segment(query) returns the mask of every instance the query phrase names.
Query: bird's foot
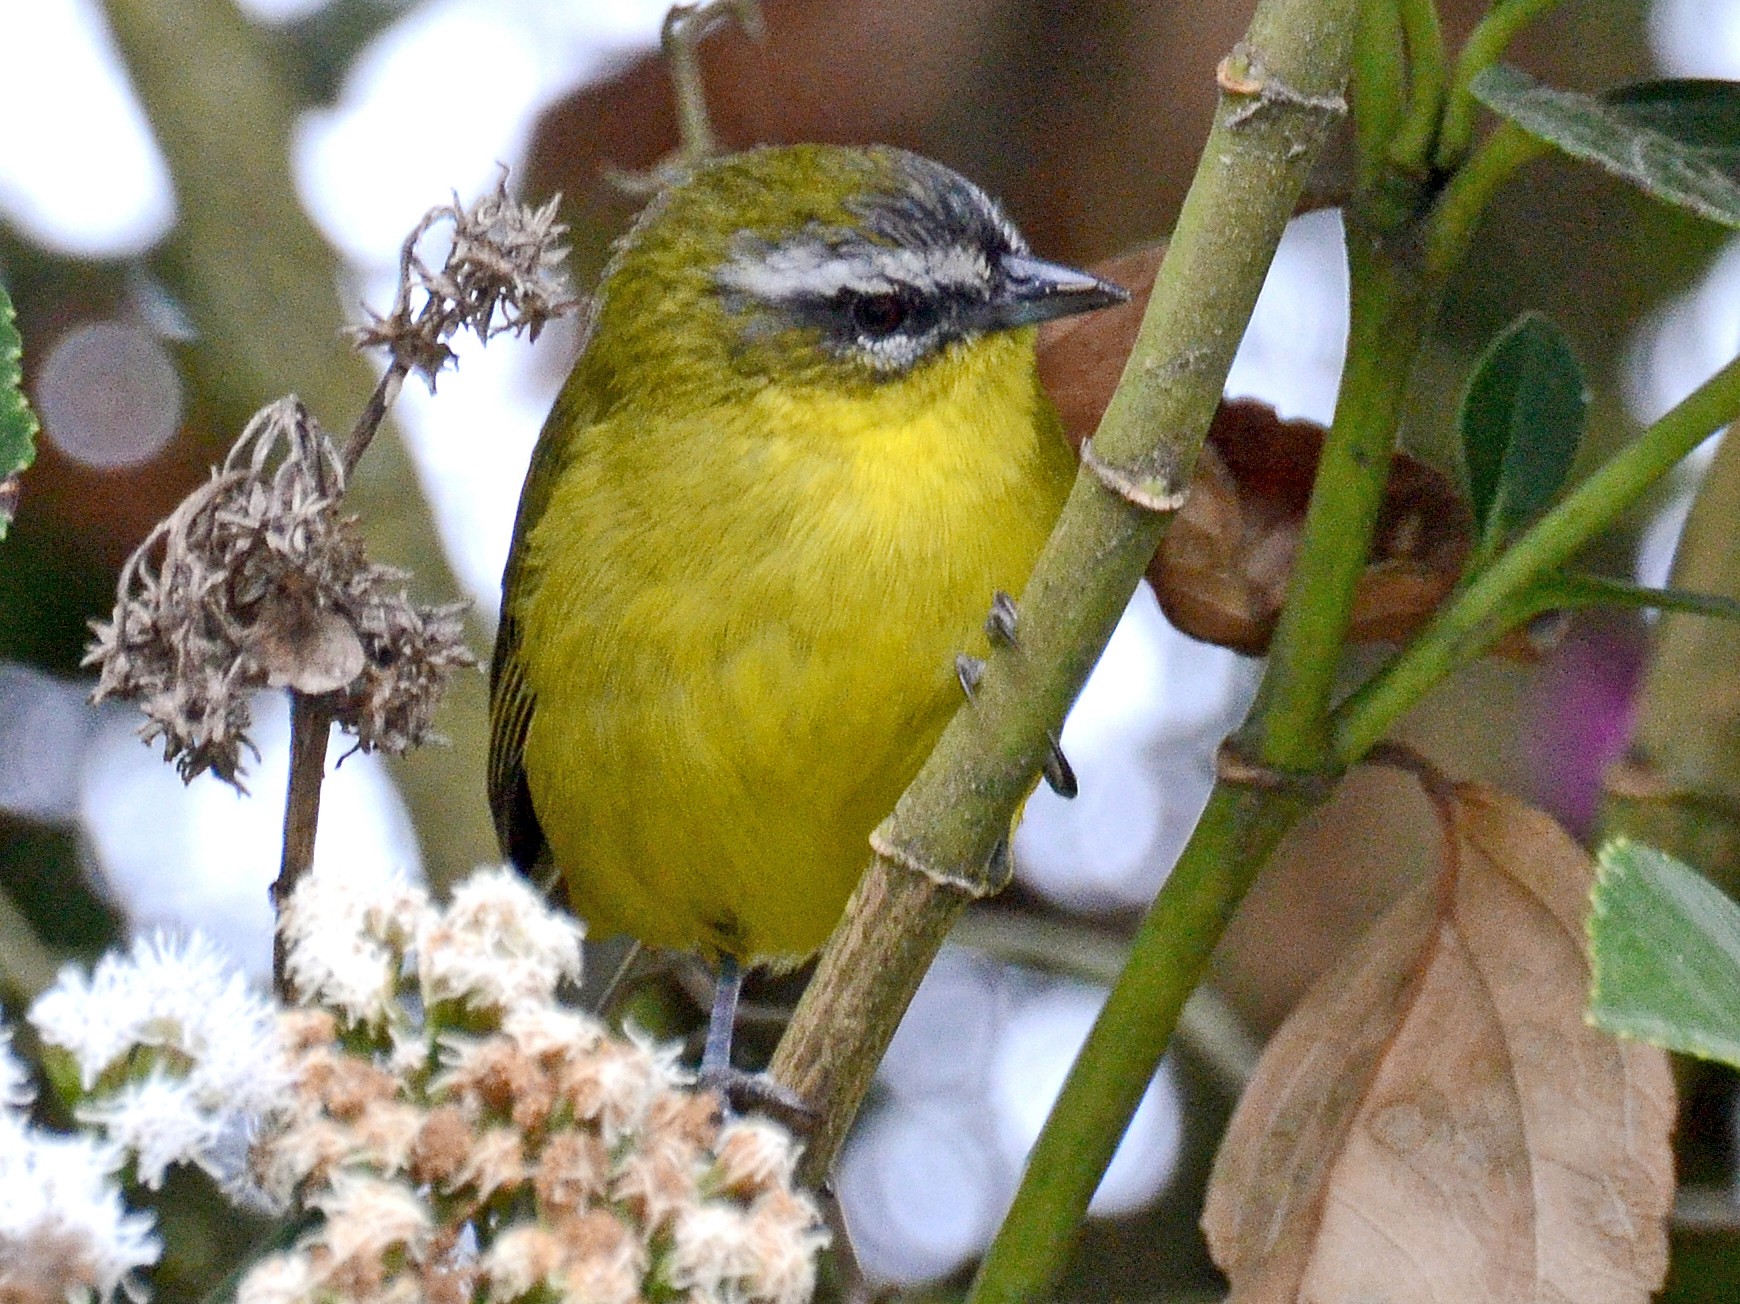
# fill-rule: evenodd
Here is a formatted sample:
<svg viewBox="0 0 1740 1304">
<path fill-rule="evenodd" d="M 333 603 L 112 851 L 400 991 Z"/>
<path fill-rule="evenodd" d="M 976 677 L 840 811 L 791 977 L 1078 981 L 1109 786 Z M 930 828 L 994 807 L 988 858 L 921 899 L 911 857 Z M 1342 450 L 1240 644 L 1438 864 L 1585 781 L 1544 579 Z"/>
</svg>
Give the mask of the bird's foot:
<svg viewBox="0 0 1740 1304">
<path fill-rule="evenodd" d="M 1013 598 L 1006 591 L 996 590 L 984 625 L 985 633 L 992 643 L 1012 647 L 1017 645 L 1018 612 Z"/>
<path fill-rule="evenodd" d="M 1057 731 L 1047 731 L 1047 753 L 1042 763 L 1042 773 L 1049 787 L 1061 797 L 1072 800 L 1079 792 L 1078 781 L 1062 748 Z M 968 702 L 972 703 L 986 667 L 986 661 L 961 653 L 956 656 L 955 667 L 958 681 Z M 1007 632 L 1008 642 L 1013 642 L 1014 607 L 1007 595 L 999 591 L 996 597 L 1006 605 L 1010 622 Z M 991 617 L 986 620 L 988 633 L 998 615 L 999 605 L 994 603 Z"/>
<path fill-rule="evenodd" d="M 984 660 L 962 653 L 956 656 L 955 669 L 963 694 L 969 703 L 973 702 L 976 690 L 987 665 Z"/>
<path fill-rule="evenodd" d="M 716 1093 L 731 1112 L 736 1114 L 761 1113 L 774 1119 L 800 1138 L 809 1135 L 821 1121 L 820 1113 L 793 1091 L 766 1073 L 754 1073 L 730 1066 L 702 1068 L 696 1081 L 699 1088 Z"/>
<path fill-rule="evenodd" d="M 1077 778 L 1061 746 L 1057 731 L 1047 730 L 1047 754 L 1042 766 L 1045 781 L 1056 794 L 1068 800 L 1076 797 L 1079 790 Z"/>
</svg>

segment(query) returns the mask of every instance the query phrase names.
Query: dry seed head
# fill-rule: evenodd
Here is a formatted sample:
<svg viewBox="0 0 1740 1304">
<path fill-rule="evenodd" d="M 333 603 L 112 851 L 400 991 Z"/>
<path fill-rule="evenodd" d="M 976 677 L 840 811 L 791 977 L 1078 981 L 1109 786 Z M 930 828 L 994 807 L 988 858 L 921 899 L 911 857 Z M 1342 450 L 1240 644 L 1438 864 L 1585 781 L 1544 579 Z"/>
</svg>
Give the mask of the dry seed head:
<svg viewBox="0 0 1740 1304">
<path fill-rule="evenodd" d="M 546 906 L 486 875 L 442 911 L 417 896 L 389 909 L 390 889 L 337 893 L 322 906 L 317 876 L 297 890 L 315 892 L 291 939 L 292 950 L 336 945 L 311 928 L 318 917 L 397 981 L 376 981 L 383 1002 L 378 1029 L 331 1017 L 289 1016 L 282 1033 L 294 1085 L 292 1103 L 256 1147 L 261 1170 L 328 1219 L 293 1252 L 261 1268 L 262 1282 L 243 1291 L 244 1304 L 462 1304 L 482 1301 L 638 1303 L 678 1292 L 691 1304 L 798 1304 L 823 1238 L 812 1205 L 788 1187 L 794 1151 L 771 1124 L 721 1126 L 716 1098 L 686 1089 L 672 1052 L 615 1036 L 593 1019 L 556 1004 L 572 934 L 549 923 Z M 427 1000 L 428 988 L 409 977 L 424 948 L 463 951 L 443 972 L 542 955 L 546 975 L 497 1014 Z M 486 1212 L 512 1210 L 517 1221 L 502 1228 Z"/>
<path fill-rule="evenodd" d="M 603 1199 L 609 1186 L 610 1155 L 602 1139 L 592 1132 L 583 1130 L 564 1130 L 553 1135 L 544 1145 L 532 1175 L 533 1187 L 540 1214 L 555 1223 L 578 1217 L 591 1205 Z"/>
<path fill-rule="evenodd" d="M 558 198 L 539 209 L 518 204 L 507 194 L 505 169 L 494 189 L 467 208 L 458 202 L 431 209 L 401 247 L 399 287 L 392 307 L 385 316 L 370 312 L 370 322 L 351 333 L 358 348 L 385 347 L 399 372 L 420 374 L 433 390 L 438 373 L 454 358 L 448 340 L 462 327 L 468 327 L 483 341 L 505 332 L 526 332 L 533 340 L 550 320 L 574 311 L 580 304 L 569 292 L 561 269 L 567 253 L 559 241 L 567 228 L 556 222 Z M 431 270 L 417 250 L 426 235 L 443 224 L 451 227 L 451 243 L 442 267 Z"/>
<path fill-rule="evenodd" d="M 417 607 L 404 594 L 403 573 L 367 562 L 354 520 L 340 511 L 345 475 L 330 441 L 299 401 L 290 396 L 257 412 L 218 469 L 147 536 L 122 569 L 115 608 L 107 622 L 96 622 L 84 664 L 100 667 L 94 701 L 112 697 L 138 702 L 147 718 L 140 735 L 147 741 L 159 740 L 185 780 L 209 769 L 238 787 L 254 692 L 271 685 L 336 695 L 336 717 L 364 748 L 402 752 L 428 738 L 435 705 L 453 668 L 476 663 L 462 641 L 461 607 Z"/>
<path fill-rule="evenodd" d="M 527 1176 L 522 1134 L 517 1129 L 506 1127 L 486 1128 L 477 1134 L 460 1167 L 448 1184 L 450 1191 L 469 1190 L 479 1202 L 487 1202 L 500 1191 L 519 1186 Z"/>
<path fill-rule="evenodd" d="M 441 1106 L 428 1111 L 410 1150 L 409 1174 L 417 1183 L 446 1188 L 455 1184 L 460 1173 L 465 1169 L 475 1136 L 472 1126 L 460 1110 L 451 1106 Z"/>
<path fill-rule="evenodd" d="M 561 1293 L 564 1304 L 638 1304 L 643 1298 L 643 1284 L 648 1274 L 649 1256 L 645 1240 L 612 1213 L 596 1209 L 563 1229 L 569 1249 L 568 1260 L 561 1275 Z"/>
</svg>

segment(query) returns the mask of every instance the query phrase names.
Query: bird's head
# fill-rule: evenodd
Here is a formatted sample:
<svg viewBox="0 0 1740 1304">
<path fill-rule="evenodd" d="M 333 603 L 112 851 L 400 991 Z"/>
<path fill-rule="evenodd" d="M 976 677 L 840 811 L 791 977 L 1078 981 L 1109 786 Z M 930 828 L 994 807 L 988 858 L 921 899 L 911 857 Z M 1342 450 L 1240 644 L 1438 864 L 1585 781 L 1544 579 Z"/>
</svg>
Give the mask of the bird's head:
<svg viewBox="0 0 1740 1304">
<path fill-rule="evenodd" d="M 853 391 L 878 389 L 995 354 L 1031 367 L 1032 325 L 1123 301 L 1126 292 L 1091 275 L 1034 257 L 1013 225 L 982 190 L 945 166 L 900 149 L 804 145 L 756 149 L 707 164 L 655 200 L 618 249 L 605 278 L 591 348 L 612 372 L 666 385 L 666 402 L 693 390 L 700 402 L 718 401 L 722 384 L 740 392 L 771 384 Z"/>
</svg>

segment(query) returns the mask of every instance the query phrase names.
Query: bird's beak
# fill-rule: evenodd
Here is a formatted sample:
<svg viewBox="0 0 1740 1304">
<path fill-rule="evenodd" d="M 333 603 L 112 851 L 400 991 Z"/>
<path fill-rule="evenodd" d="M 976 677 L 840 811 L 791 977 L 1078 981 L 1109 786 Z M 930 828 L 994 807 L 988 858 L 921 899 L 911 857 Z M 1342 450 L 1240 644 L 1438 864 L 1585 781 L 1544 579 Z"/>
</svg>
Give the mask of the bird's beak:
<svg viewBox="0 0 1740 1304">
<path fill-rule="evenodd" d="M 1020 253 L 1008 253 L 1000 259 L 1005 282 L 1000 292 L 984 305 L 980 326 L 988 331 L 1031 325 L 1125 302 L 1131 297 L 1125 289 L 1085 272 Z"/>
</svg>

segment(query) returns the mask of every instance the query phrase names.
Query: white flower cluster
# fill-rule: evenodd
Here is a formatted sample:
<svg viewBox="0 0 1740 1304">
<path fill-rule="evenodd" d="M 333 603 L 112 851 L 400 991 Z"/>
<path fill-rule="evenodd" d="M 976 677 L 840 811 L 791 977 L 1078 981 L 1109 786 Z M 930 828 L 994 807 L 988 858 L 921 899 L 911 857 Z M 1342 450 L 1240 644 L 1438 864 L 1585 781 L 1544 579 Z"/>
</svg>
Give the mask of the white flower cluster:
<svg viewBox="0 0 1740 1304">
<path fill-rule="evenodd" d="M 150 1217 L 127 1210 L 115 1178 L 126 1157 L 120 1148 L 89 1135 L 61 1135 L 29 1126 L 26 1112 L 34 1097 L 27 1071 L 11 1050 L 11 1030 L 0 1028 L 0 1299 L 10 1304 L 55 1304 L 82 1296 L 110 1297 L 135 1271 L 156 1262 L 162 1248 L 153 1235 Z"/>
<path fill-rule="evenodd" d="M 801 1304 L 813 1293 L 815 1256 L 825 1240 L 813 1204 L 790 1186 L 797 1150 L 782 1130 L 760 1120 L 722 1122 L 715 1097 L 691 1090 L 668 1053 L 611 1035 L 598 1021 L 557 1004 L 559 984 L 579 977 L 579 931 L 574 922 L 549 910 L 520 877 L 505 870 L 477 872 L 438 911 L 415 889 L 361 887 L 314 877 L 298 888 L 283 916 L 296 991 L 319 1005 L 284 1017 L 293 1083 L 289 1110 L 255 1148 L 255 1178 L 275 1197 L 322 1211 L 324 1223 L 293 1250 L 260 1263 L 241 1284 L 237 1304 L 313 1304 L 334 1299 L 389 1304 L 444 1300 L 619 1302 L 671 1297 L 697 1304 Z"/>
<path fill-rule="evenodd" d="M 240 1284 L 238 1304 L 634 1303 L 651 1297 L 693 1304 L 803 1304 L 814 1292 L 816 1255 L 826 1240 L 813 1203 L 791 1185 L 798 1150 L 782 1129 L 761 1120 L 723 1121 L 714 1095 L 694 1092 L 670 1053 L 624 1038 L 558 1001 L 559 988 L 580 978 L 580 930 L 509 870 L 482 870 L 461 884 L 444 910 L 404 883 L 368 884 L 317 874 L 300 885 L 281 917 L 297 1008 L 280 1009 L 256 994 L 204 940 L 145 939 L 85 975 L 69 969 L 30 1013 L 42 1040 L 77 1073 L 82 1134 L 61 1137 L 29 1126 L 30 1078 L 0 1029 L 0 1304 L 40 1304 L 110 1295 L 160 1254 L 149 1216 L 127 1210 L 117 1180 L 126 1162 L 151 1187 L 173 1163 L 200 1165 L 236 1197 L 318 1212 L 322 1219 L 294 1248 L 258 1263 Z"/>
<path fill-rule="evenodd" d="M 196 1163 L 232 1190 L 242 1177 L 251 1128 L 275 1109 L 290 1085 L 281 1064 L 276 1010 L 207 939 L 197 934 L 183 939 L 154 934 L 138 940 L 127 953 L 106 955 L 88 977 L 70 966 L 32 1008 L 30 1017 L 45 1043 L 67 1052 L 75 1062 L 84 1094 L 77 1116 L 133 1156 L 141 1182 L 155 1189 L 172 1163 Z"/>
</svg>

